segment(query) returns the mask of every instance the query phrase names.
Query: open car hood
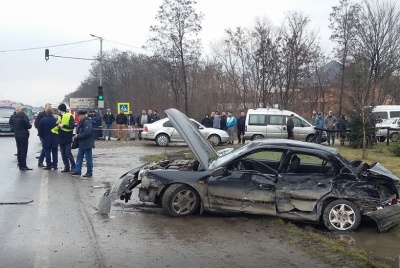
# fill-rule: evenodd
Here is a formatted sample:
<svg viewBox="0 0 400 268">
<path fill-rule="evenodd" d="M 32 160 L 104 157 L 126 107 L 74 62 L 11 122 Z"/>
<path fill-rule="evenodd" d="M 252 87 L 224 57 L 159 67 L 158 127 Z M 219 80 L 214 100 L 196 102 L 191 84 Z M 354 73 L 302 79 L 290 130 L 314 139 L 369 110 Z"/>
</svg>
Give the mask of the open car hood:
<svg viewBox="0 0 400 268">
<path fill-rule="evenodd" d="M 218 156 L 214 149 L 208 141 L 203 137 L 201 133 L 190 120 L 188 117 L 178 110 L 173 108 L 171 108 L 165 111 L 168 116 L 170 121 L 175 128 L 194 154 L 204 170 L 209 168 L 209 158 Z"/>
</svg>

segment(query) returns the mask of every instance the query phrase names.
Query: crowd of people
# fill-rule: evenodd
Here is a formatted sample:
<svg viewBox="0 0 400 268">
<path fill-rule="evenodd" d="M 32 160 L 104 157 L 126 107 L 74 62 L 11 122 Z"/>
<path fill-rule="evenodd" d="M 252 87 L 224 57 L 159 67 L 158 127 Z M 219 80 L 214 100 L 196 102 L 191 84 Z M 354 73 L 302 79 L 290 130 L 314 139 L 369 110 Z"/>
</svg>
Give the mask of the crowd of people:
<svg viewBox="0 0 400 268">
<path fill-rule="evenodd" d="M 237 134 L 238 144 L 245 144 L 244 136 L 245 132 L 246 113 L 242 110 L 240 114 L 236 119 L 231 112 L 221 112 L 221 114 L 217 111 L 208 114 L 207 112 L 201 122 L 202 125 L 206 127 L 220 129 L 228 132 L 229 137 L 228 144 L 234 144 L 234 138 L 235 126 L 237 130 Z"/>
<path fill-rule="evenodd" d="M 104 140 L 111 140 L 112 135 L 113 131 L 113 125 L 115 121 L 117 132 L 117 141 L 122 139 L 127 140 L 129 134 L 129 140 L 135 140 L 135 130 L 139 128 L 138 135 L 138 139 L 142 141 L 142 135 L 141 135 L 144 124 L 152 123 L 156 121 L 160 120 L 160 116 L 156 110 L 142 110 L 141 114 L 136 117 L 130 110 L 127 116 L 121 109 L 120 113 L 115 116 L 111 111 L 111 109 L 107 109 L 107 112 L 103 116 L 103 120 L 105 125 L 102 138 Z"/>
<path fill-rule="evenodd" d="M 79 123 L 75 126 L 75 118 L 67 109 L 65 104 L 58 105 L 58 116 L 53 115 L 53 108 L 51 104 L 47 103 L 44 107 L 44 111 L 40 112 L 35 119 L 34 125 L 38 132 L 42 147 L 38 160 L 38 166 L 46 170 L 58 170 L 58 148 L 60 148 L 61 157 L 64 165 L 63 173 L 68 172 L 73 176 L 81 176 L 82 167 L 84 158 L 86 159 L 87 167 L 87 171 L 82 177 L 92 177 L 93 173 L 93 166 L 92 149 L 94 148 L 93 129 L 94 121 L 87 116 L 87 112 L 82 110 L 78 112 Z M 18 168 L 22 171 L 28 171 L 33 169 L 27 166 L 26 161 L 28 149 L 28 142 L 32 126 L 27 115 L 27 109 L 23 107 L 21 109 L 17 108 L 14 114 L 10 119 L 10 125 L 15 135 L 17 150 Z M 71 151 L 73 144 L 78 150 L 76 161 Z M 76 127 L 76 133 L 72 132 Z"/>
<path fill-rule="evenodd" d="M 324 118 L 321 112 L 317 112 L 314 110 L 311 117 L 311 123 L 316 129 L 316 134 L 314 137 L 313 141 L 317 143 L 321 143 L 322 131 L 326 130 L 327 137 L 327 141 L 328 145 L 334 145 L 336 136 L 340 139 L 340 145 L 344 145 L 346 137 L 346 131 L 348 123 L 348 117 L 344 114 L 338 115 L 338 117 L 334 116 L 332 111 L 329 111 L 328 113 Z"/>
</svg>

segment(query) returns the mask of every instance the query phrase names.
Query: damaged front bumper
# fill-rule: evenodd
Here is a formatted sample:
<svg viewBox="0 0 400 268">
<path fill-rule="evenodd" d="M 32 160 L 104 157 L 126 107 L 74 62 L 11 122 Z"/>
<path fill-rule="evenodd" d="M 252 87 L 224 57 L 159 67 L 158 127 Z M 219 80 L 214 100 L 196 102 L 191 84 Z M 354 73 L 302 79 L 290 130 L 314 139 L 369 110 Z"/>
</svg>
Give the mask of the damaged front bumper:
<svg viewBox="0 0 400 268">
<path fill-rule="evenodd" d="M 111 208 L 111 204 L 115 199 L 119 198 L 126 201 L 130 199 L 131 194 L 132 194 L 131 190 L 142 182 L 138 179 L 136 174 L 146 165 L 143 165 L 121 176 L 119 180 L 110 188 L 104 193 L 100 199 L 97 210 L 97 214 L 105 215 L 109 214 Z"/>
<path fill-rule="evenodd" d="M 382 209 L 369 213 L 368 216 L 370 216 L 377 224 L 379 232 L 383 232 L 398 224 L 400 224 L 400 204 L 393 204 L 395 205 L 388 206 Z"/>
</svg>

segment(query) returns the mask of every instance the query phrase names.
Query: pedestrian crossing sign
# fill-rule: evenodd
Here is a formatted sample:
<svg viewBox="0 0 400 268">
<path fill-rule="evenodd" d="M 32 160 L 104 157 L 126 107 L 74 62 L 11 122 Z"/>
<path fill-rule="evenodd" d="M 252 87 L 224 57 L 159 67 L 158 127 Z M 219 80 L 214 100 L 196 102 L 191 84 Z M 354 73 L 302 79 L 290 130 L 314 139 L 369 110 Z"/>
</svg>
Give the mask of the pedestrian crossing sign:
<svg viewBox="0 0 400 268">
<path fill-rule="evenodd" d="M 130 109 L 130 104 L 128 103 L 120 103 L 116 104 L 118 105 L 117 109 L 119 114 L 122 110 L 124 113 L 124 114 L 128 114 Z"/>
</svg>

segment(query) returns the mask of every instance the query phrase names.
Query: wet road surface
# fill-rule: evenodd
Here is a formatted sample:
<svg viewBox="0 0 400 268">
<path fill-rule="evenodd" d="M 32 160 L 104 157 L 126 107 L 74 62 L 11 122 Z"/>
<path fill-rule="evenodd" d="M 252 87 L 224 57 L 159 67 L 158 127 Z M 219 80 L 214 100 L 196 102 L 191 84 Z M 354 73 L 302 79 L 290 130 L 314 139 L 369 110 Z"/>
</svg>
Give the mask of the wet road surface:
<svg viewBox="0 0 400 268">
<path fill-rule="evenodd" d="M 94 152 L 94 178 L 86 180 L 72 177 L 59 171 L 45 171 L 37 168 L 36 152 L 39 148 L 37 136 L 31 135 L 28 156 L 28 165 L 35 170 L 23 172 L 17 170 L 15 152 L 15 142 L 13 138 L 0 138 L 0 154 L 1 158 L 0 175 L 0 202 L 10 202 L 35 200 L 29 205 L 0 205 L 0 267 L 331 267 L 280 241 L 279 231 L 265 224 L 261 217 L 243 216 L 228 216 L 208 214 L 182 218 L 170 218 L 161 209 L 150 204 L 144 204 L 135 199 L 128 204 L 118 201 L 113 204 L 111 213 L 107 216 L 96 215 L 96 210 L 99 199 L 107 187 L 114 183 L 122 173 L 140 165 L 139 157 L 146 154 L 160 154 L 166 149 L 153 146 L 135 147 L 126 142 L 99 141 Z M 367 233 L 363 230 L 358 238 L 352 235 L 356 246 L 368 247 L 357 240 L 364 241 L 368 238 L 382 237 L 381 233 Z M 388 255 L 379 255 L 385 258 L 394 258 L 397 247 L 390 243 L 392 250 Z M 182 150 L 179 146 L 168 150 Z M 137 198 L 136 189 L 131 198 Z M 63 168 L 61 160 L 58 168 Z"/>
</svg>

